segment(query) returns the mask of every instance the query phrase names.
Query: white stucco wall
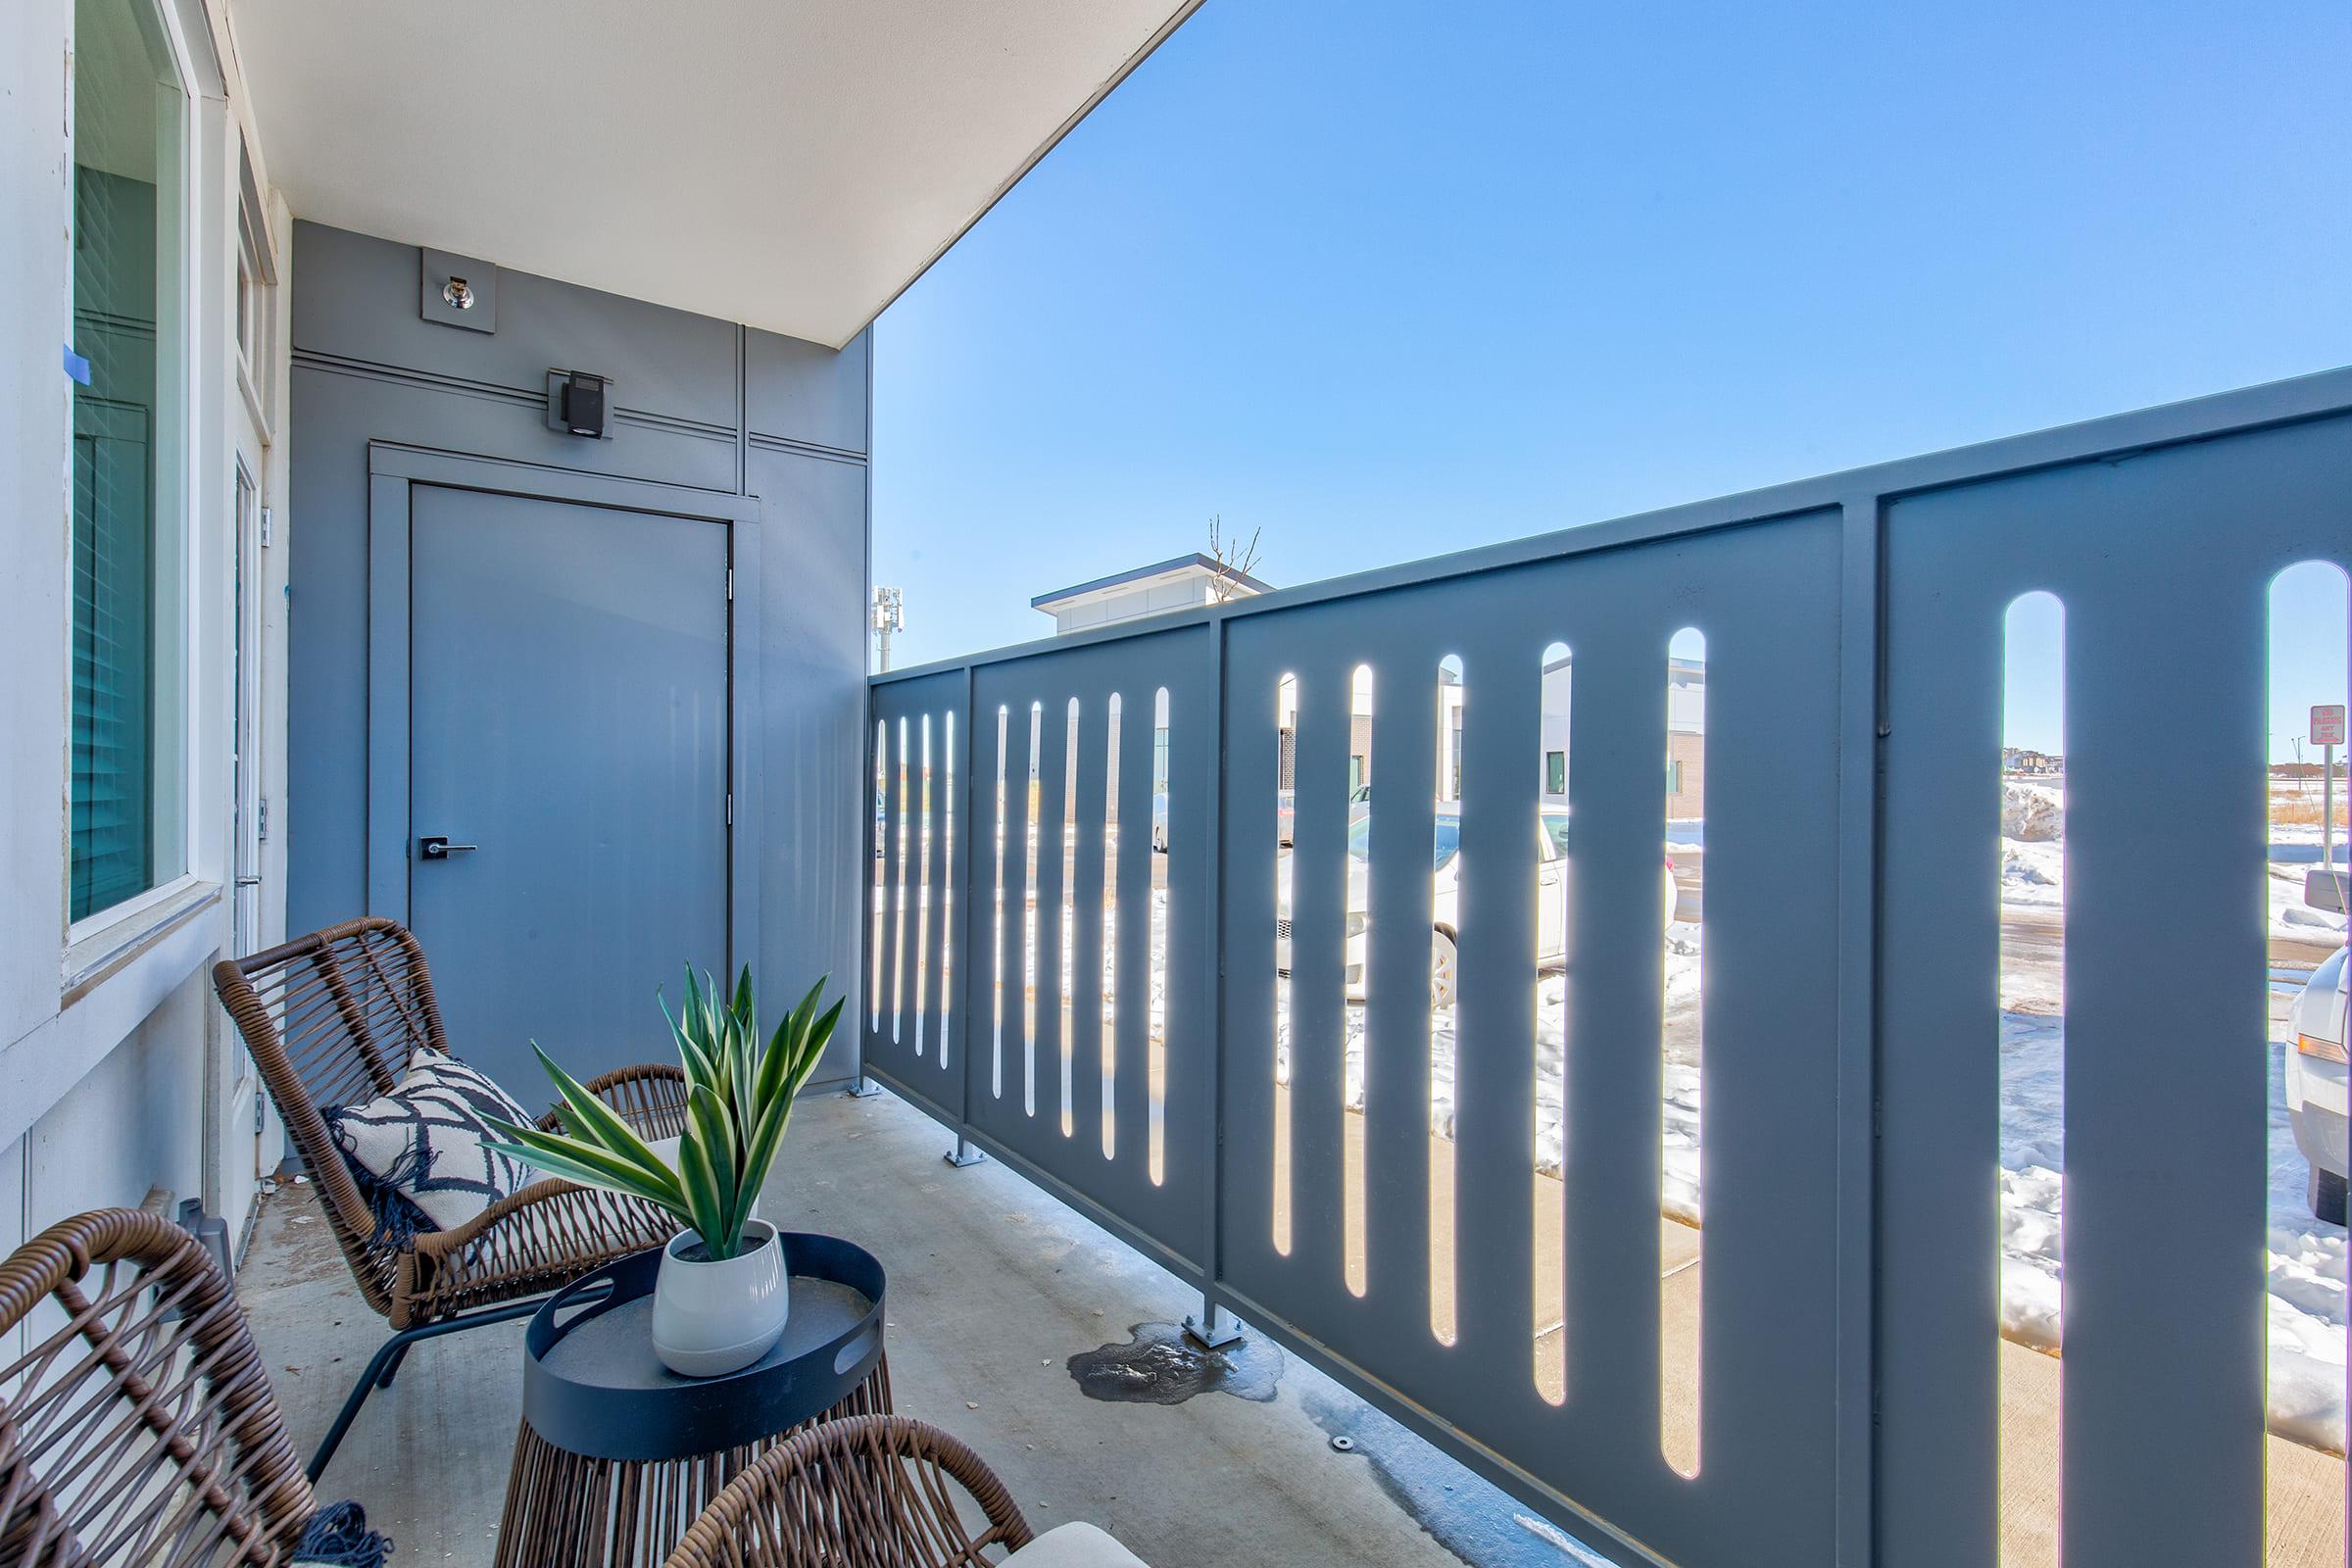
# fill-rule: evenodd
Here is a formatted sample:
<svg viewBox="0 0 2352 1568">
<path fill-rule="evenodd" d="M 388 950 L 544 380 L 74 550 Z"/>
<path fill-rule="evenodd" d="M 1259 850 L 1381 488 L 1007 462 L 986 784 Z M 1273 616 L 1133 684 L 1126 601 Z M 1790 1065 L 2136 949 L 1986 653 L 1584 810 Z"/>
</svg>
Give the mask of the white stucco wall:
<svg viewBox="0 0 2352 1568">
<path fill-rule="evenodd" d="M 68 928 L 68 763 L 73 387 L 62 361 L 71 339 L 73 0 L 27 0 L 0 9 L 0 281 L 12 305 L 0 318 L 0 399 L 11 412 L 0 445 L 0 514 L 7 517 L 9 610 L 0 624 L 0 1255 L 56 1220 L 91 1207 L 139 1203 L 154 1189 L 205 1200 L 238 1232 L 255 1194 L 257 1162 L 275 1162 L 275 1127 L 255 1139 L 252 1099 L 230 1102 L 242 1051 L 210 994 L 209 965 L 229 947 L 228 880 L 234 530 L 232 433 L 241 415 L 232 349 L 241 86 L 221 72 L 217 20 L 194 0 L 163 8 L 190 85 L 190 245 L 187 309 L 195 346 L 187 388 L 187 874 L 158 906 Z M 283 432 L 257 454 L 265 501 L 283 488 Z M 265 400 L 283 408 L 283 331 L 260 371 Z M 282 881 L 265 864 L 264 909 L 282 908 Z M 283 521 L 274 568 L 265 561 L 259 590 L 283 583 Z M 264 697 L 282 741 L 282 694 Z M 282 608 L 272 627 L 282 672 Z"/>
</svg>

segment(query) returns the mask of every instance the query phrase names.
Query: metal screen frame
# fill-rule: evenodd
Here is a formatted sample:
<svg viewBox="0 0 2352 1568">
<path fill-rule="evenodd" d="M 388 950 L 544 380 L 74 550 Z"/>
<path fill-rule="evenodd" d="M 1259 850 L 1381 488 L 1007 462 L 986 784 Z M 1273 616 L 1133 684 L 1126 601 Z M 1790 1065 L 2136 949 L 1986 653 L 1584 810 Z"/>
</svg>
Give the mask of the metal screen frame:
<svg viewBox="0 0 2352 1568">
<path fill-rule="evenodd" d="M 2262 848 L 2235 832 L 2159 879 L 2119 848 L 2164 813 L 2235 810 L 2243 784 L 2213 761 L 2149 785 L 2110 760 L 2167 690 L 2197 735 L 2260 750 L 2233 708 L 2261 623 L 2246 587 L 2298 559 L 2352 564 L 2352 371 L 2335 371 L 1473 551 L 872 677 L 866 734 L 919 711 L 958 712 L 956 952 L 977 956 L 983 769 L 993 792 L 996 706 L 1081 696 L 1082 714 L 1140 681 L 1194 693 L 1205 727 L 1169 803 L 1168 1035 L 1168 1168 L 1162 1187 L 974 1091 L 986 989 L 972 961 L 947 1036 L 949 1081 L 865 1026 L 866 1071 L 1200 1288 L 1209 1314 L 1229 1309 L 1507 1489 L 1635 1561 L 1692 1564 L 1984 1565 L 1991 1555 L 1992 1237 L 1984 1096 L 1992 1058 L 1982 910 L 1954 893 L 1958 854 L 1918 824 L 1982 798 L 1984 608 L 2060 580 L 2087 662 L 2074 666 L 2087 891 L 2070 961 L 2086 1009 L 2069 1034 L 2085 1073 L 2104 1078 L 2184 1015 L 2211 1025 L 2259 993 L 2261 955 L 2208 921 L 2157 944 L 2166 982 L 2134 1000 L 2156 910 L 2189 891 L 2227 908 Z M 1707 944 L 1708 1208 L 1702 1467 L 1685 1480 L 1658 1456 L 1656 1227 L 1622 1196 L 1657 1158 L 1657 995 L 1606 979 L 1570 987 L 1567 1304 L 1572 1326 L 1565 1405 L 1536 1397 L 1516 1333 L 1527 1288 L 1529 1094 L 1516 1003 L 1532 976 L 1526 888 L 1512 875 L 1464 882 L 1462 986 L 1456 1066 L 1456 1243 L 1493 1289 L 1463 1292 L 1453 1346 L 1428 1334 L 1426 1280 L 1350 1294 L 1335 1255 L 1337 912 L 1298 901 L 1291 990 L 1296 1044 L 1288 1104 L 1311 1157 L 1286 1255 L 1265 1235 L 1273 932 L 1273 678 L 1323 691 L 1373 665 L 1376 727 L 1444 653 L 1464 659 L 1471 715 L 1532 705 L 1547 641 L 1574 648 L 1577 820 L 1646 822 L 1660 811 L 1664 636 L 1687 624 L 1709 634 L 1710 903 Z M 2260 1267 L 2228 1259 L 2261 1224 L 2259 1083 L 2180 1051 L 2105 1109 L 2069 1109 L 2070 1314 L 2065 1531 L 2070 1565 L 2196 1560 L 2261 1562 L 2260 1374 Z M 1396 1159 L 1367 1186 L 1372 1249 L 1411 1257 L 1426 1108 L 1412 1087 L 1428 1010 L 1375 985 L 1368 1005 L 1366 1140 Z M 1654 845 L 1579 837 L 1575 961 L 1598 977 L 1655 963 L 1635 884 L 1656 885 Z M 1371 830 L 1370 906 L 1405 913 L 1372 928 L 1372 974 L 1407 967 L 1427 904 L 1428 806 L 1411 790 Z M 1497 865 L 1538 787 L 1513 729 L 1465 720 L 1464 858 Z M 1346 827 L 1328 710 L 1301 706 L 1294 878 L 1328 883 Z M 1382 765 L 1422 766 L 1435 725 L 1412 720 L 1379 729 Z M 2223 1170 L 2218 1193 L 2149 1167 L 2160 1139 Z M 2238 1347 L 2151 1377 L 2152 1358 L 2193 1332 Z"/>
</svg>

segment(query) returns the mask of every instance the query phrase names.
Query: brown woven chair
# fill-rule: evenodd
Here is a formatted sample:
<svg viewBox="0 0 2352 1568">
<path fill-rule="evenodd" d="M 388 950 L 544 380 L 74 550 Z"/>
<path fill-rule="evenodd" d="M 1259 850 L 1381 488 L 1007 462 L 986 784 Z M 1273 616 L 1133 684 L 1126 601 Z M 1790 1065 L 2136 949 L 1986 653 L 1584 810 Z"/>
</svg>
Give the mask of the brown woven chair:
<svg viewBox="0 0 2352 1568">
<path fill-rule="evenodd" d="M 0 1264 L 0 1337 L 24 1324 L 34 1343 L 14 1364 L 0 1364 L 0 1563 L 26 1568 L 78 1568 L 82 1564 L 163 1565 L 277 1564 L 289 1555 L 317 1508 L 240 1309 L 217 1266 L 197 1240 L 160 1215 L 129 1208 L 85 1213 L 53 1226 Z M 45 1300 L 60 1310 L 34 1314 Z"/>
<path fill-rule="evenodd" d="M 1030 1544 L 1035 1535 L 1000 1478 L 959 1439 L 925 1422 L 898 1415 L 865 1415 L 821 1422 L 760 1455 L 710 1503 L 667 1559 L 666 1568 L 967 1568 L 1000 1560 L 983 1552 L 1008 1553 Z"/>
<path fill-rule="evenodd" d="M 419 1340 L 531 1314 L 543 1297 L 595 1267 L 667 1241 L 678 1227 L 656 1206 L 549 1178 L 524 1186 L 459 1228 L 423 1233 L 401 1245 L 382 1240 L 369 1204 L 332 1140 L 320 1107 L 363 1102 L 393 1091 L 416 1051 L 449 1052 L 424 955 L 414 935 L 395 921 L 370 916 L 325 929 L 214 969 L 216 989 L 254 1057 L 363 1296 L 395 1331 L 368 1364 L 307 1470 L 318 1479 L 370 1392 L 390 1386 L 409 1348 Z M 609 1072 L 586 1085 L 647 1137 L 674 1137 L 683 1130 L 686 1100 L 683 1073 L 675 1064 L 646 1064 Z M 539 1125 L 560 1126 L 559 1112 L 550 1110 Z"/>
</svg>

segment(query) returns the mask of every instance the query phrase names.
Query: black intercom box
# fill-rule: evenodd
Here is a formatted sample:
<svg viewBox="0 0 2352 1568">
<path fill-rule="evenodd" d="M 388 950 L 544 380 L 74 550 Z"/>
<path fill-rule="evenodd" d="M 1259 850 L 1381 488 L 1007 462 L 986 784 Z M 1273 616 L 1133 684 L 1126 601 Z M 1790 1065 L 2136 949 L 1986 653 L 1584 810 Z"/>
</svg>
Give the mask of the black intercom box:
<svg viewBox="0 0 2352 1568">
<path fill-rule="evenodd" d="M 551 369 L 548 373 L 548 421 L 551 429 L 592 439 L 610 439 L 611 378 L 577 370 Z"/>
</svg>

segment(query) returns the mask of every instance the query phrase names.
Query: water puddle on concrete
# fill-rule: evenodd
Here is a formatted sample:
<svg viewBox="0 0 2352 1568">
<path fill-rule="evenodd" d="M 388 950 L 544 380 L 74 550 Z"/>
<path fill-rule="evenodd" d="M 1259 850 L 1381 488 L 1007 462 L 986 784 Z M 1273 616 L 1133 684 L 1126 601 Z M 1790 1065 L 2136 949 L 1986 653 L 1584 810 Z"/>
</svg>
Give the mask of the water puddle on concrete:
<svg viewBox="0 0 2352 1568">
<path fill-rule="evenodd" d="M 1176 1405 L 1203 1393 L 1221 1393 L 1258 1402 L 1273 1401 L 1286 1363 L 1281 1349 L 1253 1335 L 1221 1349 L 1206 1349 L 1187 1336 L 1179 1324 L 1144 1323 L 1132 1326 L 1133 1340 L 1070 1356 L 1066 1364 L 1072 1377 L 1086 1396 L 1106 1401 Z"/>
</svg>

